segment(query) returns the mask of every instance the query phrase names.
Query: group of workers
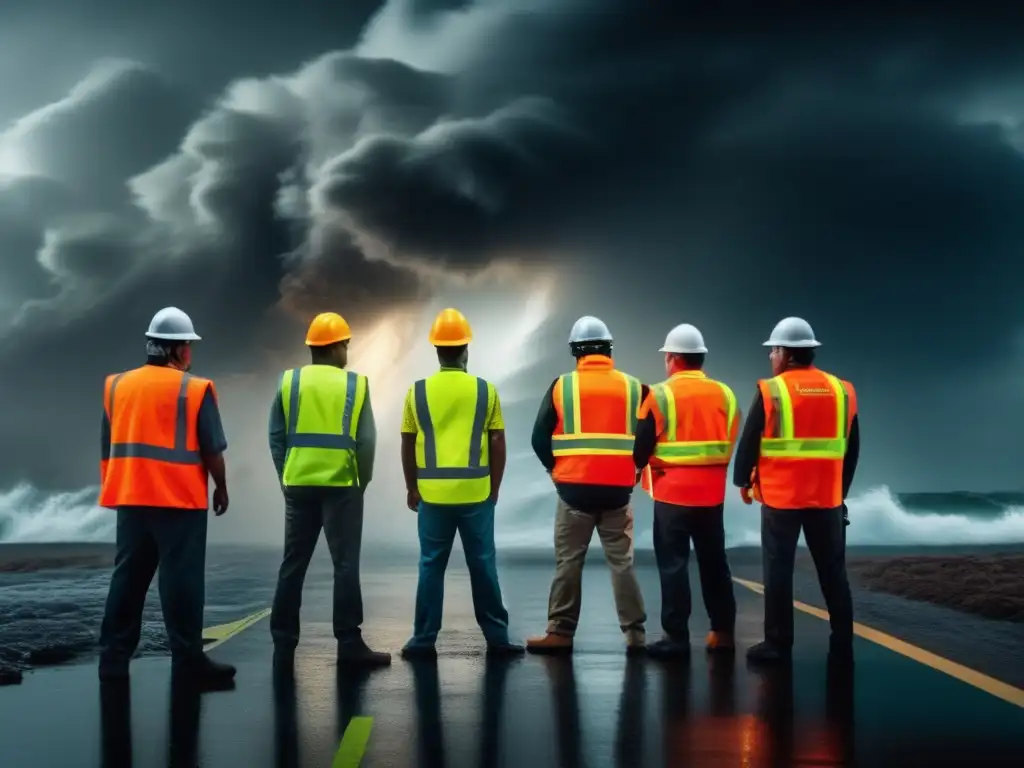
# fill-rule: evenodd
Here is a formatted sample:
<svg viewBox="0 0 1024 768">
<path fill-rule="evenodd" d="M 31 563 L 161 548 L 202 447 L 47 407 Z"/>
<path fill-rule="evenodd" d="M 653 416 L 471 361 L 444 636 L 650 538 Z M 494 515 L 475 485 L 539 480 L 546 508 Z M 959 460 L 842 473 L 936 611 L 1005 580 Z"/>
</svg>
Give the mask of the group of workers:
<svg viewBox="0 0 1024 768">
<path fill-rule="evenodd" d="M 745 503 L 760 502 L 765 596 L 764 639 L 747 650 L 748 659 L 765 662 L 786 661 L 793 644 L 792 582 L 797 541 L 803 529 L 831 620 L 830 657 L 852 661 L 853 616 L 845 565 L 846 503 L 860 447 L 854 386 L 813 365 L 818 342 L 808 322 L 791 316 L 777 324 L 768 340 L 773 377 L 761 380 L 744 426 L 733 390 L 702 372 L 708 350 L 699 329 L 685 323 L 670 330 L 662 349 L 668 379 L 650 386 L 614 367 L 612 334 L 601 320 L 589 316 L 578 319 L 568 338 L 576 369 L 555 379 L 540 402 L 531 445 L 558 492 L 554 524 L 556 571 L 550 592 L 546 633 L 521 646 L 511 641 L 496 567 L 494 515 L 507 459 L 501 403 L 495 385 L 468 372 L 471 325 L 457 309 L 444 309 L 428 333 L 441 369 L 410 387 L 403 406 L 401 456 L 409 509 L 417 513 L 420 554 L 413 635 L 401 651 L 404 658 L 433 658 L 442 621 L 444 576 L 456 534 L 463 542 L 476 618 L 492 655 L 571 652 L 581 609 L 582 568 L 595 529 L 605 552 L 626 653 L 666 658 L 688 655 L 691 605 L 688 565 L 692 540 L 710 624 L 708 652 L 734 652 L 736 605 L 725 545 L 724 508 L 729 465 L 735 452 L 733 479 Z M 203 649 L 202 629 L 209 479 L 215 515 L 229 508 L 223 453 L 227 448 L 213 381 L 190 374 L 192 343 L 200 339 L 186 313 L 172 306 L 156 313 L 147 332 L 147 364 L 107 378 L 104 391 L 100 505 L 117 510 L 116 559 L 100 635 L 100 679 L 124 679 L 140 638 L 142 605 L 159 564 L 159 588 L 174 670 L 205 680 L 231 679 L 236 669 L 208 658 Z M 363 611 L 359 573 L 364 493 L 373 476 L 376 430 L 367 377 L 346 369 L 351 330 L 340 314 L 326 313 L 314 318 L 306 336 L 311 364 L 283 372 L 270 412 L 269 445 L 285 501 L 285 544 L 270 620 L 275 664 L 291 665 L 300 634 L 299 616 L 305 575 L 322 528 L 334 563 L 333 622 L 340 664 L 389 665 L 390 654 L 370 649 L 362 638 Z M 647 645 L 645 604 L 635 573 L 632 492 L 637 483 L 654 499 L 654 545 L 662 592 L 662 639 Z"/>
</svg>

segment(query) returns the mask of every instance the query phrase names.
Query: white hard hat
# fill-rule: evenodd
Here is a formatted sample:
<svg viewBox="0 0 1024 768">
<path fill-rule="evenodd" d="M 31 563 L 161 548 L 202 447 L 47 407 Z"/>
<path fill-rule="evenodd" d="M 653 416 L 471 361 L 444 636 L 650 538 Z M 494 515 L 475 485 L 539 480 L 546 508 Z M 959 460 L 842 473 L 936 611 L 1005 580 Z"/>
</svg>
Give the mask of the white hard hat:
<svg viewBox="0 0 1024 768">
<path fill-rule="evenodd" d="M 664 345 L 659 351 L 680 354 L 690 354 L 707 353 L 707 349 L 701 332 L 694 326 L 690 324 L 679 324 L 668 333 Z"/>
<path fill-rule="evenodd" d="M 576 321 L 569 336 L 569 344 L 593 342 L 612 342 L 613 338 L 606 324 L 598 318 L 591 316 L 583 316 Z"/>
<path fill-rule="evenodd" d="M 821 346 L 820 342 L 816 340 L 814 332 L 809 323 L 800 317 L 787 317 L 780 321 L 774 328 L 769 339 L 762 346 L 793 348 L 811 348 Z"/>
<path fill-rule="evenodd" d="M 197 341 L 202 338 L 195 333 L 192 321 L 186 313 L 175 307 L 167 307 L 157 312 L 152 319 L 148 330 L 145 334 L 147 338 L 174 341 Z"/>
</svg>

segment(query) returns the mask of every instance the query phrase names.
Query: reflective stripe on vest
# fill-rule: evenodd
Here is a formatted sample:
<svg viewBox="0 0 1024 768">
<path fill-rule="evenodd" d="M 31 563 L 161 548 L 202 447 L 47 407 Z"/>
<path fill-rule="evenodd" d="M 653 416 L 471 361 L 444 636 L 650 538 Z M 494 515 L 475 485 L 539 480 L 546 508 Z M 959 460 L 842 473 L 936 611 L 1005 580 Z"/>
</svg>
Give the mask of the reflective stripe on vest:
<svg viewBox="0 0 1024 768">
<path fill-rule="evenodd" d="M 427 399 L 426 380 L 418 380 L 414 386 L 414 403 L 417 419 L 423 434 L 424 467 L 417 467 L 417 478 L 427 480 L 464 480 L 485 478 L 490 475 L 489 465 L 482 465 L 482 445 L 489 398 L 488 384 L 484 379 L 476 378 L 476 402 L 472 428 L 469 436 L 468 467 L 438 467 L 436 435 L 430 413 Z"/>
<path fill-rule="evenodd" d="M 781 375 L 770 379 L 767 384 L 774 406 L 774 424 L 770 424 L 767 431 L 774 437 L 762 437 L 760 455 L 773 458 L 822 459 L 842 460 L 846 453 L 848 424 L 849 395 L 839 378 L 822 371 L 822 375 L 827 379 L 837 401 L 835 438 L 795 438 L 794 433 L 794 421 L 792 400 L 787 386 Z"/>
<path fill-rule="evenodd" d="M 563 434 L 552 434 L 552 456 L 607 455 L 632 455 L 637 419 L 636 415 L 642 390 L 640 380 L 618 371 L 611 371 L 622 378 L 626 394 L 626 409 L 623 420 L 624 433 L 585 433 L 581 431 L 579 377 L 577 372 L 563 375 L 558 379 L 561 391 Z"/>
<path fill-rule="evenodd" d="M 314 448 L 355 450 L 356 446 L 352 428 L 357 402 L 361 407 L 366 385 L 364 378 L 353 372 L 345 371 L 347 377 L 345 402 L 342 419 L 338 432 L 325 433 L 307 432 L 298 432 L 300 401 L 301 368 L 288 370 L 282 379 L 282 390 L 289 389 L 287 401 L 282 403 L 285 411 L 287 424 L 286 445 L 288 449 L 297 448 Z"/>
<path fill-rule="evenodd" d="M 667 381 L 654 385 L 651 389 L 659 408 L 665 419 L 665 440 L 656 442 L 653 456 L 668 464 L 700 466 L 728 464 L 732 456 L 733 442 L 728 438 L 732 435 L 733 425 L 737 411 L 737 405 L 734 393 L 724 384 L 702 376 L 701 380 L 719 385 L 726 402 L 727 418 L 726 441 L 677 441 L 677 417 L 675 397 Z"/>
<path fill-rule="evenodd" d="M 174 444 L 172 448 L 146 443 L 121 443 L 111 442 L 109 459 L 131 458 L 146 459 L 186 465 L 202 465 L 202 458 L 199 450 L 191 450 L 187 449 L 188 423 L 188 392 L 189 382 L 193 377 L 187 373 L 183 373 L 177 400 Z M 125 372 L 115 376 L 111 383 L 108 398 L 108 418 L 113 420 L 115 391 Z"/>
</svg>

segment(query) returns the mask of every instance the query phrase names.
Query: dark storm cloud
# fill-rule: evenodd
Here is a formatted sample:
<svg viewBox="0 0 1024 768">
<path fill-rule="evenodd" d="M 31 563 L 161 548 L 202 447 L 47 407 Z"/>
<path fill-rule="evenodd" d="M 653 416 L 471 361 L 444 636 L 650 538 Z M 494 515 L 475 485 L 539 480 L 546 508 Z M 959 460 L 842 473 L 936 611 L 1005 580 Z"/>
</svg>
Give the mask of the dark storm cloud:
<svg viewBox="0 0 1024 768">
<path fill-rule="evenodd" d="M 25 372 L 16 392 L 8 382 L 5 397 L 44 391 L 71 367 L 84 381 L 54 411 L 70 435 L 85 435 L 62 461 L 44 453 L 37 407 L 3 415 L 3 429 L 26 447 L 4 474 L 75 486 L 93 477 L 90 449 L 101 374 L 136 362 L 138 332 L 164 303 L 185 306 L 203 330 L 211 372 L 245 370 L 246 356 L 265 329 L 259 318 L 275 306 L 301 319 L 329 305 L 363 316 L 429 291 L 429 265 L 472 270 L 511 250 L 565 246 L 587 253 L 586 274 L 613 285 L 616 302 L 661 331 L 679 307 L 706 313 L 728 304 L 721 339 L 747 345 L 784 314 L 806 314 L 868 385 L 939 373 L 944 350 L 970 346 L 973 366 L 987 365 L 1023 326 L 1010 272 L 1024 235 L 1016 207 L 1024 190 L 1024 167 L 1005 126 L 1024 117 L 1020 106 L 998 101 L 1021 77 L 1022 54 L 1009 32 L 957 18 L 876 19 L 869 25 L 826 16 L 726 24 L 724 19 L 658 16 L 633 3 L 511 0 L 471 3 L 394 1 L 352 52 L 294 49 L 275 66 L 276 76 L 238 70 L 237 80 L 204 105 L 172 84 L 175 74 L 131 64 L 103 65 L 57 104 L 42 108 L 0 136 L 40 178 L 0 181 L 0 230 L 6 305 L 21 296 L 0 350 L 5 366 Z M 652 272 L 677 294 L 671 303 L 650 301 Z M 898 414 L 899 403 L 875 396 L 877 410 Z M 225 54 L 251 42 L 223 37 Z M 1010 439 L 993 425 L 991 445 Z M 169 6 L 152 18 L 174 16 Z"/>
<path fill-rule="evenodd" d="M 42 108 L 16 122 L 5 134 L 6 141 L 15 144 L 23 160 L 42 176 L 61 179 L 80 194 L 88 195 L 94 204 L 120 201 L 124 195 L 124 180 L 150 167 L 177 141 L 190 122 L 194 107 L 158 74 L 131 62 L 108 61 L 100 63 L 60 101 Z"/>
<path fill-rule="evenodd" d="M 588 150 L 594 152 L 587 134 L 572 125 L 551 100 L 520 99 L 480 119 L 455 120 L 439 124 L 411 138 L 384 136 L 368 139 L 323 168 L 318 185 L 311 191 L 320 216 L 336 215 L 357 232 L 383 241 L 394 252 L 444 260 L 458 267 L 477 265 L 499 246 L 512 246 L 527 230 L 517 233 L 517 217 L 526 216 L 520 223 L 528 226 L 545 185 L 559 186 L 565 176 L 582 167 Z"/>
</svg>

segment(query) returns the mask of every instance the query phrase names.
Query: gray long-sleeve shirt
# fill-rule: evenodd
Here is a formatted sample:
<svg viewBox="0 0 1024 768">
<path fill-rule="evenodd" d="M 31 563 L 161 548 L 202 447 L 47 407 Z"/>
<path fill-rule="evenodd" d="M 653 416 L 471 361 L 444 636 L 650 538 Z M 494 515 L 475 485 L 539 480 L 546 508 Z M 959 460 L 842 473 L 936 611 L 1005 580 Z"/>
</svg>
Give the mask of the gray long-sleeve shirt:
<svg viewBox="0 0 1024 768">
<path fill-rule="evenodd" d="M 372 409 L 369 386 L 367 381 L 366 394 L 357 424 L 356 435 L 356 455 L 359 485 L 365 488 L 372 479 L 374 464 L 377 435 L 375 421 Z M 284 468 L 287 452 L 287 430 L 281 394 L 280 384 L 270 409 L 269 428 L 269 443 L 271 456 L 279 478 L 283 477 Z"/>
</svg>

